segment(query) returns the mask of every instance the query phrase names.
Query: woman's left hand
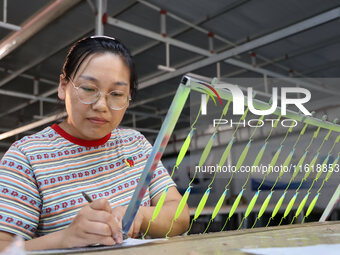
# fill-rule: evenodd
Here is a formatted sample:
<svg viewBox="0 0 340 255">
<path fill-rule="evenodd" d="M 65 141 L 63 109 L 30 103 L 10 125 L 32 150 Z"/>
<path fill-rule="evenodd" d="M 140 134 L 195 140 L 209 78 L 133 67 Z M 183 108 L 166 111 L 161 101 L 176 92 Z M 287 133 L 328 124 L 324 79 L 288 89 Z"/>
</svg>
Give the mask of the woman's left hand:
<svg viewBox="0 0 340 255">
<path fill-rule="evenodd" d="M 137 237 L 139 233 L 144 219 L 143 208 L 141 205 L 129 230 L 128 236 L 132 238 L 136 238 Z M 113 207 L 112 212 L 114 218 L 117 222 L 121 229 L 122 229 L 122 220 L 124 216 L 127 209 L 127 206 L 118 206 L 114 208 Z"/>
</svg>

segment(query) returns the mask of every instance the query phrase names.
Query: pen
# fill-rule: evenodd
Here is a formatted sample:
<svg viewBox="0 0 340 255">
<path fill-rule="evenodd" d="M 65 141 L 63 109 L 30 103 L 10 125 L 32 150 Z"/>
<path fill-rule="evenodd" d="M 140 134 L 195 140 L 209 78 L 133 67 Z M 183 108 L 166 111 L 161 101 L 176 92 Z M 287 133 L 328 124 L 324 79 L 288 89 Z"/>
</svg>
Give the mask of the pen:
<svg viewBox="0 0 340 255">
<path fill-rule="evenodd" d="M 88 203 L 94 202 L 93 201 L 89 195 L 85 192 L 83 190 L 82 194 L 84 198 L 85 198 Z M 123 229 L 120 229 L 121 234 L 122 232 L 123 240 L 124 240 L 128 238 L 128 235 L 121 230 Z"/>
<path fill-rule="evenodd" d="M 88 203 L 90 203 L 94 201 L 89 197 L 91 196 L 88 196 L 86 192 L 82 192 L 83 197 L 85 198 Z"/>
</svg>

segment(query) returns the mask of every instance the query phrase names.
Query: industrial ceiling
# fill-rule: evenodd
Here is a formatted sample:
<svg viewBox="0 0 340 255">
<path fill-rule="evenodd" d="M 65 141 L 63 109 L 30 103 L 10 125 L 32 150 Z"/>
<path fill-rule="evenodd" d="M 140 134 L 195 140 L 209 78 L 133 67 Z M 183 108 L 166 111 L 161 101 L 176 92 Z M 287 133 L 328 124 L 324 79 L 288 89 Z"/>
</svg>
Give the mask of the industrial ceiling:
<svg viewBox="0 0 340 255">
<path fill-rule="evenodd" d="M 338 78 L 340 71 L 340 1 L 334 0 L 260 0 L 188 0 L 184 1 L 140 0 L 57 0 L 53 1 L 37 0 L 3 0 L 0 28 L 0 131 L 0 152 L 6 151 L 12 142 L 24 136 L 35 132 L 54 122 L 55 117 L 63 106 L 58 100 L 57 93 L 58 79 L 65 56 L 72 43 L 88 35 L 103 34 L 118 38 L 130 49 L 135 61 L 139 79 L 139 91 L 135 101 L 131 104 L 121 126 L 137 128 L 152 140 L 157 134 L 182 76 L 189 72 L 210 77 L 253 77 L 258 78 L 271 77 L 289 80 L 293 78 L 306 78 L 298 85 L 311 91 L 313 102 L 313 110 L 327 112 L 327 110 L 339 106 L 340 88 L 338 82 L 330 82 L 324 78 Z M 178 124 L 178 129 L 188 126 L 189 118 L 181 118 Z M 257 90 L 268 94 L 268 88 L 264 86 L 256 86 Z M 185 108 L 184 115 L 190 115 L 189 110 Z"/>
</svg>

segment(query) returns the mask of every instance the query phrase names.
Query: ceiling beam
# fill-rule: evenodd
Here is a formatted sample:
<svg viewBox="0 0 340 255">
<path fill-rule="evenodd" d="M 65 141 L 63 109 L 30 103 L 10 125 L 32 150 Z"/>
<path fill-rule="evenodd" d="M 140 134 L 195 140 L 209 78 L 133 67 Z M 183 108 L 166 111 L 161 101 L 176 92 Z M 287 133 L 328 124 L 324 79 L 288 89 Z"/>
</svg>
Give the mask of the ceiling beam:
<svg viewBox="0 0 340 255">
<path fill-rule="evenodd" d="M 49 54 L 48 56 L 42 57 L 35 61 L 34 61 L 25 67 L 20 69 L 21 70 L 13 71 L 8 71 L 11 75 L 4 79 L 5 80 L 0 81 L 0 87 L 19 76 L 21 76 L 25 78 L 33 79 L 37 78 L 27 74 L 24 74 L 24 72 L 33 67 L 39 64 L 48 58 L 62 50 L 71 44 L 76 40 L 82 37 L 90 32 L 90 31 L 94 29 L 92 27 L 87 30 L 81 34 L 79 35 L 67 44 L 65 44 L 64 48 L 59 48 L 54 51 L 53 49 L 54 54 Z M 24 108 L 38 101 L 34 99 L 33 99 L 29 101 L 29 102 L 21 104 L 17 106 L 12 108 L 4 113 L 1 113 L 0 116 L 1 117 L 19 110 Z M 51 95 L 57 92 L 57 88 L 54 88 L 40 95 L 42 97 L 46 97 Z M 58 83 L 42 78 L 38 79 L 45 83 L 58 86 Z M 114 16 L 120 13 L 122 13 L 122 11 L 127 10 L 125 6 L 123 10 L 119 10 L 115 12 Z M 133 6 L 136 2 L 133 3 L 128 6 Z M 4 68 L 0 68 L 1 71 Z M 6 69 L 3 71 L 7 71 Z"/>
<path fill-rule="evenodd" d="M 237 66 L 243 69 L 243 70 L 237 71 L 237 75 L 245 70 L 244 69 L 255 72 L 286 80 L 294 83 L 294 78 L 289 78 L 283 75 L 260 68 L 266 64 L 269 64 L 275 61 L 279 61 L 284 59 L 284 56 L 276 59 L 269 62 L 263 63 L 256 67 L 240 61 L 231 59 L 226 60 L 227 63 Z M 57 88 L 50 90 L 39 97 L 21 93 L 17 92 L 4 90 L 0 90 L 0 94 L 5 95 L 14 96 L 28 99 L 32 99 L 29 104 L 39 101 L 38 100 L 49 102 L 52 103 L 56 103 L 57 101 L 56 99 L 44 98 L 57 92 Z M 302 50 L 293 52 L 289 54 L 289 58 L 300 55 L 320 47 L 324 47 L 332 43 L 337 43 L 340 39 L 337 37 L 329 41 L 317 44 Z M 11 109 L 7 112 L 0 114 L 0 117 L 26 107 L 29 103 L 24 103 L 16 107 Z M 159 37 L 159 35 L 151 31 L 151 36 L 155 39 L 163 39 L 163 37 Z M 40 80 L 53 85 L 58 85 L 58 83 L 54 82 L 44 79 Z M 26 74 L 27 78 L 34 79 L 34 77 Z M 207 50 L 204 55 L 211 55 Z M 226 76 L 235 75 L 236 72 L 232 73 Z M 177 45 L 176 40 L 172 41 Z M 25 76 L 25 74 L 20 74 L 20 76 Z M 9 71 L 9 73 L 14 73 L 13 71 Z M 136 106 L 138 105 L 133 104 L 132 107 Z M 321 88 L 323 92 L 324 92 L 324 88 Z M 306 83 L 306 86 L 311 85 Z M 173 92 L 169 94 L 173 95 Z"/>
<path fill-rule="evenodd" d="M 198 48 L 192 48 L 191 45 L 185 44 L 173 39 L 169 41 L 164 39 L 163 37 L 156 33 L 146 30 L 142 30 L 144 31 L 140 31 L 140 34 L 148 35 L 150 38 L 161 41 L 171 43 L 178 47 L 184 48 L 199 54 L 202 54 L 206 56 L 210 56 L 212 55 L 209 51 L 202 49 Z M 258 72 L 262 74 L 269 74 L 274 77 L 279 78 L 286 77 L 283 75 L 272 72 L 259 68 L 255 68 L 252 66 L 242 62 L 234 60 L 225 61 L 230 64 L 244 68 L 251 71 Z M 170 16 L 184 23 L 184 24 L 192 26 L 194 28 L 200 30 L 198 31 L 205 30 L 202 32 L 206 32 L 205 29 L 201 28 L 182 19 L 173 14 L 169 13 Z M 121 22 L 120 26 L 132 32 L 135 32 L 139 30 L 139 28 L 124 22 Z M 12 73 L 12 74 L 7 80 L 3 80 L 2 83 L 5 83 L 14 78 L 20 73 L 22 73 L 22 69 L 17 71 Z M 36 62 L 24 67 L 24 70 L 28 69 L 37 64 L 41 62 L 41 60 L 37 60 Z M 143 1 L 138 1 L 147 5 L 154 9 L 160 8 L 153 5 L 148 4 Z M 48 92 L 49 96 L 50 95 L 56 92 L 56 88 Z M 15 107 L 19 109 L 23 107 L 27 106 L 27 103 L 23 104 L 22 103 L 22 107 Z M 6 91 L 1 91 L 2 94 L 9 93 Z M 19 75 L 23 76 L 25 74 L 19 74 Z M 32 101 L 33 104 L 36 100 Z M 53 83 L 50 80 L 49 83 Z M 12 93 L 9 94 L 13 96 Z M 0 84 L 1 87 L 1 81 Z M 1 117 L 2 113 L 0 116 Z"/>
<path fill-rule="evenodd" d="M 218 54 L 214 55 L 202 60 L 188 65 L 173 72 L 165 74 L 140 84 L 140 88 L 145 88 L 184 74 L 192 71 L 212 64 L 230 58 L 234 56 L 268 44 L 282 39 L 287 37 L 301 32 L 311 28 L 331 21 L 339 18 L 340 14 L 340 8 L 336 8 L 318 15 L 308 19 L 274 32 L 258 38 Z"/>
<path fill-rule="evenodd" d="M 22 109 L 32 104 L 38 102 L 40 99 L 44 100 L 49 96 L 54 94 L 57 92 L 58 88 L 55 88 L 47 91 L 35 98 L 32 98 L 30 101 L 23 103 L 11 108 L 5 112 L 0 113 L 0 118 L 17 111 Z M 54 99 L 56 100 L 56 103 L 58 103 L 58 100 Z"/>
<path fill-rule="evenodd" d="M 129 23 L 115 18 L 109 17 L 108 16 L 107 24 L 135 33 L 140 35 L 146 37 L 153 39 L 160 42 L 169 43 L 169 44 L 186 50 L 192 52 L 205 56 L 207 51 L 206 50 L 175 39 L 168 37 L 164 37 L 160 34 L 143 28 Z"/>
<path fill-rule="evenodd" d="M 240 61 L 233 59 L 228 59 L 226 62 L 238 67 L 247 69 L 247 70 L 262 74 L 266 74 L 266 75 L 286 81 L 292 84 L 297 84 L 304 87 L 309 88 L 325 93 L 333 95 L 340 95 L 340 91 L 329 88 L 326 89 L 325 85 L 320 82 L 320 84 L 318 85 L 307 82 L 302 78 L 296 78 L 290 77 L 274 72 L 261 68 L 252 66 L 251 64 L 244 63 Z"/>
<path fill-rule="evenodd" d="M 320 15 L 317 16 L 284 29 L 254 40 L 248 43 L 245 43 L 237 47 L 216 55 L 211 55 L 206 59 L 190 65 L 188 66 L 193 66 L 202 65 L 204 66 L 209 65 L 209 61 L 213 61 L 210 63 L 214 63 L 224 59 L 229 57 L 227 56 L 232 56 L 248 51 L 254 47 L 258 47 L 263 45 L 283 38 L 302 31 L 311 27 L 319 25 L 334 19 L 334 12 L 331 12 L 335 10 L 338 18 L 339 16 L 339 7 L 327 13 L 328 17 L 328 21 L 326 21 L 324 16 L 321 17 Z M 296 31 L 291 31 L 293 26 Z M 183 72 L 183 67 L 176 71 L 182 70 Z M 144 82 L 143 84 L 145 85 L 140 87 L 146 87 Z M 287 34 L 282 34 L 283 31 Z M 319 20 L 315 19 L 319 17 Z M 200 51 L 203 50 L 199 48 Z M 173 40 L 175 39 L 169 38 Z M 219 60 L 217 59 L 222 58 Z M 171 42 L 174 43 L 174 41 Z M 290 27 L 290 31 L 289 30 Z"/>
<path fill-rule="evenodd" d="M 13 80 L 20 75 L 26 71 L 41 63 L 47 59 L 51 57 L 70 45 L 76 40 L 80 38 L 91 31 L 92 27 L 85 32 L 84 31 L 78 34 L 70 40 L 69 40 L 65 43 L 58 45 L 49 51 L 50 53 L 47 55 L 41 56 L 28 64 L 19 69 L 20 70 L 15 71 L 0 81 L 0 87 L 4 86 L 7 83 Z"/>
<path fill-rule="evenodd" d="M 200 21 L 193 23 L 188 21 L 169 11 L 167 11 L 167 16 L 168 16 L 188 26 L 187 30 L 183 30 L 183 32 L 190 29 L 194 29 L 207 35 L 210 31 L 200 26 L 198 26 L 205 22 L 217 17 L 243 5 L 250 1 L 246 0 L 239 0 L 227 5 L 227 6 L 211 16 L 206 17 Z M 263 67 L 269 64 L 279 67 L 279 68 L 288 72 L 291 68 L 283 65 L 279 63 L 282 59 L 270 59 L 260 54 L 257 54 L 257 58 L 266 61 L 258 66 Z M 217 34 L 214 34 L 214 38 L 234 47 L 238 46 L 242 42 L 233 42 Z M 154 10 L 159 11 L 163 10 L 154 4 L 148 2 L 144 0 L 139 0 L 137 1 L 149 7 Z M 295 76 L 303 77 L 303 74 L 295 70 L 294 72 Z M 235 74 L 247 72 L 247 70 L 243 69 L 238 71 L 234 72 Z M 319 45 L 315 47 L 323 47 L 326 45 Z M 290 59 L 293 54 L 289 54 Z M 334 43 L 334 41 L 331 42 L 328 40 L 329 43 Z M 286 54 L 283 58 L 285 59 L 287 56 Z M 174 34 L 170 36 L 174 38 Z M 312 50 L 310 47 L 308 50 Z M 296 52 L 292 53 L 295 55 Z M 158 43 L 160 42 L 155 42 Z"/>
<path fill-rule="evenodd" d="M 326 41 L 320 42 L 313 45 L 304 46 L 304 47 L 288 53 L 285 53 L 284 55 L 277 57 L 273 59 L 269 59 L 265 60 L 265 62 L 257 64 L 256 66 L 259 67 L 265 67 L 269 65 L 281 66 L 283 68 L 282 64 L 278 65 L 279 62 L 292 59 L 309 53 L 313 52 L 340 42 L 340 37 L 336 35 L 336 37 L 331 38 Z M 229 77 L 238 75 L 246 72 L 249 71 L 245 69 L 241 69 L 227 74 Z M 304 77 L 305 73 L 301 73 L 295 70 L 294 71 L 294 76 L 299 77 Z M 291 68 L 284 68 L 284 70 L 288 70 Z"/>
<path fill-rule="evenodd" d="M 58 100 L 56 99 L 40 96 L 36 96 L 24 93 L 7 90 L 4 90 L 0 89 L 0 95 L 4 95 L 8 96 L 21 98 L 34 100 L 38 101 L 38 100 L 40 101 L 52 103 L 58 103 Z"/>
<path fill-rule="evenodd" d="M 108 20 L 108 24 L 118 27 L 137 34 L 181 48 L 204 56 L 209 56 L 205 59 L 188 65 L 173 72 L 153 78 L 139 84 L 139 90 L 163 81 L 182 75 L 191 71 L 211 64 L 223 60 L 227 63 L 259 73 L 269 75 L 273 77 L 283 79 L 289 82 L 294 82 L 293 78 L 274 72 L 260 68 L 253 67 L 253 66 L 238 60 L 229 58 L 264 45 L 303 31 L 332 20 L 340 16 L 340 8 L 337 8 L 321 14 L 267 35 L 256 39 L 250 42 L 241 45 L 218 54 L 213 54 L 209 51 L 180 41 L 172 38 L 166 37 L 154 32 L 117 19 L 109 17 Z M 305 87 L 325 92 L 324 88 L 317 84 L 303 82 L 299 84 Z M 328 91 L 329 94 L 340 94 L 338 91 Z"/>
<path fill-rule="evenodd" d="M 81 0 L 66 1 L 56 0 L 41 10 L 36 14 L 28 19 L 22 26 L 21 24 L 21 30 L 15 32 L 11 34 L 0 43 L 0 59 L 2 59 L 10 53 L 20 46 L 29 39 L 54 20 L 65 13 L 71 8 L 80 2 Z"/>
<path fill-rule="evenodd" d="M 201 32 L 205 34 L 207 34 L 211 31 L 209 31 L 204 28 L 199 26 L 199 24 L 201 24 L 228 12 L 237 8 L 241 6 L 250 1 L 251 0 L 237 0 L 233 2 L 232 2 L 216 13 L 203 18 L 201 21 L 195 22 L 197 24 L 195 24 L 184 19 L 174 14 L 169 11 L 167 11 L 167 16 L 171 17 L 171 18 L 180 22 L 186 25 L 190 28 L 194 29 Z M 146 6 L 159 12 L 163 9 L 155 5 L 144 0 L 138 0 L 138 1 Z M 223 37 L 216 34 L 213 37 L 229 45 L 233 46 L 237 46 L 237 43 L 235 43 Z"/>
<path fill-rule="evenodd" d="M 17 31 L 21 30 L 21 27 L 19 26 L 15 26 L 17 25 L 7 23 L 0 21 L 0 27 L 5 28 L 10 30 L 14 30 Z"/>
<path fill-rule="evenodd" d="M 167 36 L 173 38 L 182 34 L 192 29 L 194 29 L 203 33 L 207 34 L 210 32 L 204 28 L 200 27 L 200 25 L 211 20 L 239 7 L 247 2 L 251 0 L 236 0 L 236 1 L 228 5 L 224 8 L 222 10 L 218 10 L 217 12 L 199 19 L 193 22 L 190 22 L 174 14 L 167 10 L 167 16 L 168 16 L 186 25 L 174 31 L 168 31 Z M 156 46 L 162 42 L 159 41 L 152 41 L 136 50 L 131 51 L 133 56 L 137 55 L 151 48 Z M 138 2 L 158 12 L 160 12 L 161 8 L 149 2 L 142 0 L 138 0 Z M 232 46 L 236 46 L 236 44 L 227 39 L 215 34 L 214 38 L 215 38 L 227 44 Z"/>
<path fill-rule="evenodd" d="M 0 140 L 6 139 L 7 138 L 24 132 L 49 123 L 58 119 L 66 116 L 66 112 L 62 113 L 59 113 L 48 117 L 38 121 L 25 125 L 7 132 L 0 134 Z"/>
<path fill-rule="evenodd" d="M 43 83 L 56 86 L 58 85 L 58 83 L 54 81 L 49 80 L 44 78 L 36 77 L 35 76 L 23 73 L 18 76 L 20 77 L 32 80 L 39 80 L 40 83 Z M 0 67 L 0 71 L 4 72 L 5 74 L 7 73 L 11 74 L 15 72 L 14 70 L 6 69 L 2 67 Z"/>
</svg>

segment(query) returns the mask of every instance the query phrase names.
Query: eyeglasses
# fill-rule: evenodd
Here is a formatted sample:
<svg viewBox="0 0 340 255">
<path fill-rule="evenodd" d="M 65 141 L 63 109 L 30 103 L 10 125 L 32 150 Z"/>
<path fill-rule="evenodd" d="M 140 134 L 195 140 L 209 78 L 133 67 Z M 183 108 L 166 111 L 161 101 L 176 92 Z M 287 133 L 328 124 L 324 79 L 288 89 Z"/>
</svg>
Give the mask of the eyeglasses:
<svg viewBox="0 0 340 255">
<path fill-rule="evenodd" d="M 120 110 L 126 107 L 131 99 L 129 95 L 122 91 L 116 90 L 109 92 L 111 93 L 106 93 L 99 90 L 100 89 L 96 86 L 91 84 L 83 83 L 78 86 L 77 87 L 71 79 L 70 80 L 70 81 L 75 89 L 76 89 L 76 93 L 80 101 L 84 104 L 92 104 L 96 102 L 100 97 L 103 93 L 107 101 L 108 106 L 112 109 L 115 110 Z"/>
</svg>

